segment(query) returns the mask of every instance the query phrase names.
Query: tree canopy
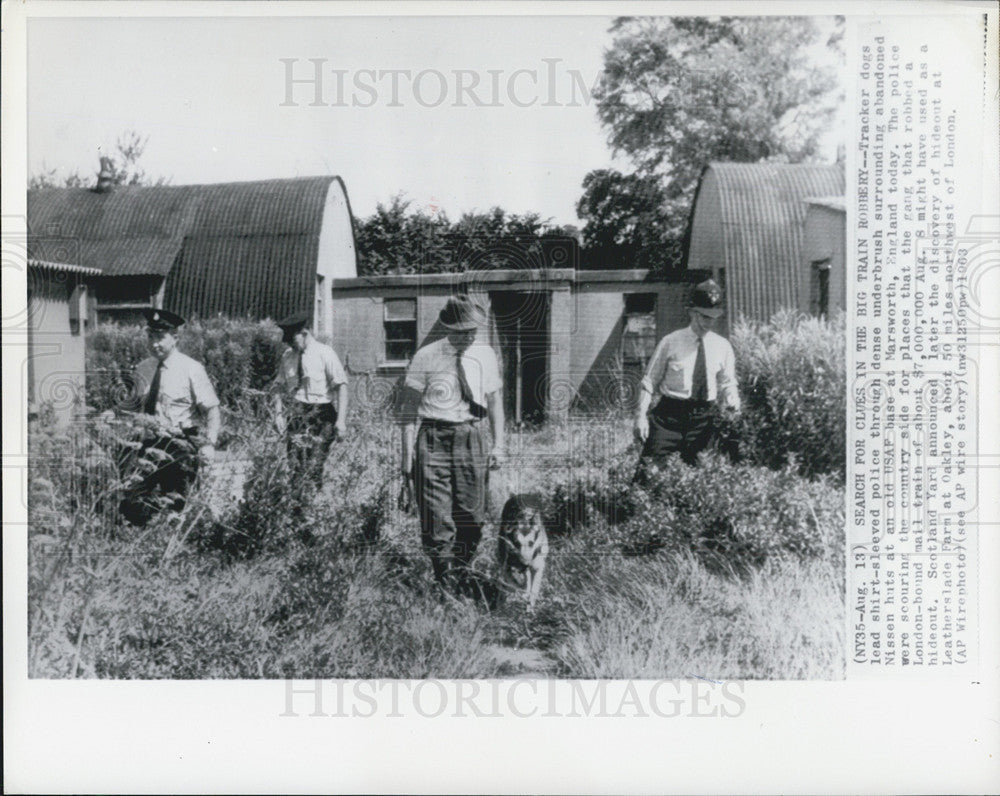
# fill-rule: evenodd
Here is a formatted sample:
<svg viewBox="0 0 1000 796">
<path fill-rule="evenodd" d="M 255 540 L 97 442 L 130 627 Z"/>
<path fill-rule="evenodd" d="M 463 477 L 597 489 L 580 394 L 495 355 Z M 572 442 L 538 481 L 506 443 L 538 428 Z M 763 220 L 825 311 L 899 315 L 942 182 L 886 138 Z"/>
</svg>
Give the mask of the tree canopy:
<svg viewBox="0 0 1000 796">
<path fill-rule="evenodd" d="M 680 239 L 674 237 L 664 212 L 667 199 L 662 183 L 656 175 L 623 174 L 615 170 L 603 169 L 587 173 L 583 183 L 583 194 L 576 207 L 578 216 L 587 221 L 582 233 L 586 260 L 599 267 L 620 264 L 628 266 L 661 269 L 669 267 L 679 256 Z"/>
<path fill-rule="evenodd" d="M 615 153 L 627 155 L 635 170 L 633 176 L 598 170 L 587 175 L 577 212 L 585 219 L 584 238 L 589 241 L 628 236 L 621 219 L 634 213 L 635 223 L 646 225 L 656 213 L 649 203 L 658 201 L 663 220 L 646 235 L 647 245 L 676 246 L 683 233 L 697 181 L 704 166 L 716 160 L 750 162 L 766 161 L 803 162 L 815 158 L 820 137 L 836 113 L 836 72 L 824 62 L 826 50 L 838 50 L 841 25 L 830 25 L 828 32 L 811 17 L 702 18 L 669 17 L 622 17 L 612 24 L 613 43 L 605 55 L 604 68 L 594 93 L 598 115 Z M 654 183 L 663 191 L 658 198 L 652 187 Z"/>
<path fill-rule="evenodd" d="M 444 211 L 432 212 L 411 210 L 411 202 L 398 193 L 387 204 L 379 203 L 373 215 L 354 221 L 359 273 L 368 275 L 433 273 L 508 268 L 570 267 L 574 263 L 560 260 L 567 247 L 562 245 L 559 255 L 553 255 L 552 245 L 575 237 L 573 228 L 554 226 L 537 213 L 511 214 L 496 206 L 485 212 L 468 212 L 452 223 Z"/>
</svg>

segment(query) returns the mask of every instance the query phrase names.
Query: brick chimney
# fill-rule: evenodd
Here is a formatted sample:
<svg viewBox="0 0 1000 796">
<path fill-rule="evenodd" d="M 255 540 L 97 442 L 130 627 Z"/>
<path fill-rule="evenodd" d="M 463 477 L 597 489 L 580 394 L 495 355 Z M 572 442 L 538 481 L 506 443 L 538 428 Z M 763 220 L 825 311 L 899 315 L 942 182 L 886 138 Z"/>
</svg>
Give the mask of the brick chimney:
<svg viewBox="0 0 1000 796">
<path fill-rule="evenodd" d="M 97 183 L 94 190 L 99 193 L 103 193 L 111 191 L 114 186 L 114 167 L 112 159 L 107 156 L 100 156 L 100 170 L 97 179 Z"/>
</svg>

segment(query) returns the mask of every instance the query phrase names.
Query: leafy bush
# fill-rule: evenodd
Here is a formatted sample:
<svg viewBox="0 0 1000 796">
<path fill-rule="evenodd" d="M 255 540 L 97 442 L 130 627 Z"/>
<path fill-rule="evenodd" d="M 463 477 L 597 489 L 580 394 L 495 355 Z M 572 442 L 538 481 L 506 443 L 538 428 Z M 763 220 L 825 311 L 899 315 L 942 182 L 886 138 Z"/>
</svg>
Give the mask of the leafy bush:
<svg viewBox="0 0 1000 796">
<path fill-rule="evenodd" d="M 629 489 L 636 454 L 627 424 L 589 422 L 510 432 L 511 461 L 497 480 L 499 498 L 521 490 L 540 491 L 571 533 L 553 536 L 546 578 L 534 620 L 526 623 L 522 603 L 512 598 L 492 610 L 436 589 L 415 518 L 396 512 L 391 500 L 398 492 L 398 430 L 369 407 L 351 412 L 348 437 L 333 446 L 321 494 L 298 496 L 266 403 L 236 403 L 241 422 L 209 476 L 196 482 L 183 513 L 157 515 L 141 530 L 118 521 L 116 491 L 128 476 L 114 453 L 136 428 L 130 422 L 98 419 L 61 429 L 47 412 L 29 430 L 29 672 L 32 677 L 198 678 L 357 677 L 485 677 L 542 671 L 565 677 L 654 676 L 796 677 L 837 676 L 842 669 L 843 585 L 843 491 L 829 481 L 710 458 L 698 469 L 676 462 L 648 489 Z M 488 524 L 474 565 L 487 580 L 495 574 L 495 526 Z M 230 475 L 239 482 L 234 489 L 218 482 Z M 535 653 L 534 663 L 508 653 Z"/>
<path fill-rule="evenodd" d="M 734 428 L 723 429 L 723 436 L 738 436 L 742 455 L 750 461 L 774 468 L 782 468 L 795 459 L 798 471 L 804 475 L 833 474 L 843 482 L 846 468 L 846 410 L 845 317 L 842 311 L 829 321 L 782 310 L 766 324 L 745 320 L 738 322 L 730 335 L 737 361 L 739 385 L 744 404 L 742 416 Z"/>
<path fill-rule="evenodd" d="M 274 379 L 283 350 L 280 331 L 273 322 L 218 317 L 205 320 L 192 319 L 181 328 L 178 341 L 179 349 L 203 364 L 224 407 L 234 409 L 244 401 L 249 390 L 262 390 Z M 138 404 L 134 392 L 133 373 L 135 366 L 150 354 L 143 325 L 100 324 L 88 337 L 86 357 L 88 404 L 98 412 L 115 408 L 136 409 Z"/>
<path fill-rule="evenodd" d="M 202 548 L 220 551 L 229 557 L 246 558 L 260 554 L 275 555 L 297 545 L 321 542 L 330 550 L 335 547 L 343 552 L 362 549 L 374 543 L 394 497 L 392 479 L 398 469 L 398 456 L 394 456 L 395 428 L 384 423 L 350 421 L 348 438 L 333 442 L 324 477 L 332 486 L 317 496 L 310 481 L 291 467 L 285 453 L 285 437 L 277 432 L 268 406 L 264 411 L 247 421 L 249 429 L 240 445 L 247 462 L 242 496 L 230 519 L 202 529 L 192 540 Z"/>
<path fill-rule="evenodd" d="M 843 492 L 827 479 L 808 480 L 796 474 L 793 464 L 778 472 L 745 463 L 736 465 L 721 457 L 708 455 L 699 468 L 689 467 L 674 456 L 642 487 L 635 487 L 631 492 L 630 517 L 619 531 L 628 550 L 643 553 L 662 547 L 689 550 L 704 559 L 743 572 L 772 560 L 807 560 L 821 558 L 843 562 L 844 521 Z"/>
</svg>

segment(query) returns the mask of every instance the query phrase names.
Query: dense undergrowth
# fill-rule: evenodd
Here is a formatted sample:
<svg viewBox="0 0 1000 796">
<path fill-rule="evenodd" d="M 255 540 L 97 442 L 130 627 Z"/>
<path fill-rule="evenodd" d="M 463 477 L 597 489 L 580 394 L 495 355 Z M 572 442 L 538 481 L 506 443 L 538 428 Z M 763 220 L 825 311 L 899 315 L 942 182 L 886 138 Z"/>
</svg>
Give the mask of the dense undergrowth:
<svg viewBox="0 0 1000 796">
<path fill-rule="evenodd" d="M 491 479 L 492 516 L 514 491 L 537 491 L 545 498 L 552 542 L 547 575 L 537 613 L 529 620 L 519 595 L 498 587 L 505 598 L 492 606 L 442 593 L 433 583 L 415 519 L 398 508 L 398 432 L 376 405 L 356 405 L 348 437 L 335 444 L 319 495 L 304 490 L 290 471 L 266 401 L 233 391 L 226 399 L 226 443 L 211 471 L 199 479 L 182 513 L 163 512 L 142 529 L 120 521 L 116 501 L 130 474 L 122 464 L 137 419 L 125 412 L 61 428 L 47 412 L 32 422 L 29 438 L 29 672 L 34 677 L 176 678 L 379 677 L 494 677 L 525 673 L 498 651 L 520 647 L 542 651 L 544 675 L 559 677 L 835 678 L 843 671 L 843 491 L 837 466 L 791 446 L 768 467 L 753 452 L 753 435 L 739 462 L 708 452 L 696 468 L 674 460 L 642 487 L 632 486 L 636 455 L 627 421 L 585 418 L 511 434 L 509 461 Z M 758 348 L 779 351 L 767 403 L 780 418 L 779 384 L 801 330 Z M 494 530 L 490 524 L 473 565 L 489 583 L 496 583 Z M 825 409 L 818 417 L 784 420 L 804 429 L 828 425 Z M 762 374 L 767 367 L 756 362 L 748 372 Z"/>
</svg>

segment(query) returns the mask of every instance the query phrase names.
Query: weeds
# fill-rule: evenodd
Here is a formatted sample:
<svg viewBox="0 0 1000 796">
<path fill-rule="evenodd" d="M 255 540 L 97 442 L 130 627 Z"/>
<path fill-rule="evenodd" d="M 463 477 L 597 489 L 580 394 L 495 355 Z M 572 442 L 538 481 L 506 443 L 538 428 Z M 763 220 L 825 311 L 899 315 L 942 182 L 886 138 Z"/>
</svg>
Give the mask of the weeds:
<svg viewBox="0 0 1000 796">
<path fill-rule="evenodd" d="M 738 464 L 710 454 L 696 469 L 675 460 L 642 489 L 631 487 L 636 455 L 628 423 L 608 417 L 511 432 L 506 467 L 491 477 L 493 515 L 513 491 L 544 494 L 552 541 L 540 603 L 530 621 L 515 594 L 493 607 L 450 596 L 434 585 L 415 518 L 398 510 L 398 430 L 376 405 L 355 404 L 346 438 L 334 443 L 320 493 L 305 489 L 288 466 L 263 381 L 273 364 L 272 328 L 220 321 L 200 326 L 205 356 L 215 350 L 226 376 L 225 432 L 216 463 L 198 479 L 182 512 L 159 512 L 141 529 L 118 518 L 118 497 L 136 471 L 120 453 L 136 441 L 142 419 L 107 420 L 99 417 L 63 429 L 46 413 L 30 428 L 29 517 L 29 671 L 32 677 L 173 678 L 380 677 L 496 677 L 527 671 L 561 677 L 832 678 L 843 673 L 843 491 L 835 476 L 804 477 L 803 448 L 789 435 L 777 439 L 775 456 L 761 462 L 762 437 L 751 436 L 748 459 Z M 818 381 L 802 404 L 807 416 L 790 419 L 777 408 L 793 399 L 768 381 L 766 404 L 750 394 L 747 410 L 774 423 L 799 423 L 809 445 L 833 432 Z M 825 334 L 791 325 L 786 337 L 762 341 L 757 353 L 789 378 L 796 344 L 829 351 Z M 496 581 L 495 525 L 488 524 L 473 566 L 487 584 Z M 112 331 L 98 347 L 122 373 L 133 352 L 126 333 Z M 817 466 L 830 473 L 837 443 L 826 439 Z M 773 366 L 749 359 L 748 372 L 761 374 Z M 107 388 L 97 398 L 111 402 L 116 394 Z M 230 332 L 244 343 L 223 345 Z"/>
</svg>

